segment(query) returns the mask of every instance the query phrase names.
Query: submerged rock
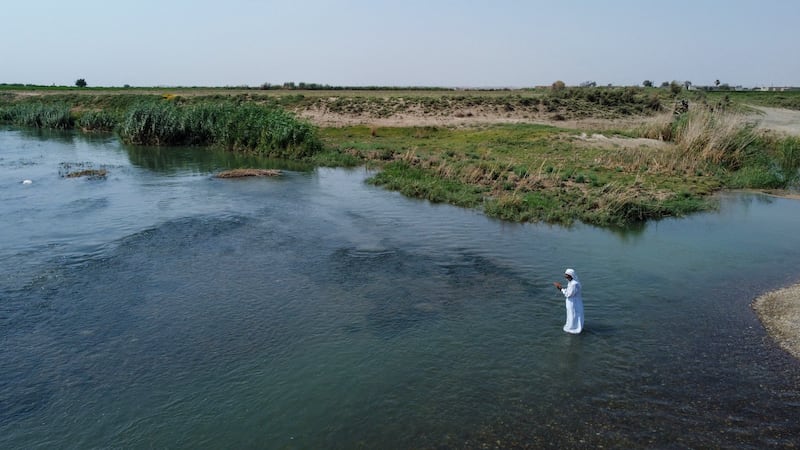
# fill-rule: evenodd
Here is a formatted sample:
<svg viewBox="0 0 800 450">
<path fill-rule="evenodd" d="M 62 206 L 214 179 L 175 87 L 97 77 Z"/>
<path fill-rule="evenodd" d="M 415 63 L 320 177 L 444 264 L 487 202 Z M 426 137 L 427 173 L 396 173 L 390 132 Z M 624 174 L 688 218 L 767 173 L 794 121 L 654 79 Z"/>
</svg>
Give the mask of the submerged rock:
<svg viewBox="0 0 800 450">
<path fill-rule="evenodd" d="M 215 175 L 216 178 L 231 178 L 252 177 L 277 176 L 281 175 L 281 171 L 274 169 L 234 169 L 221 172 Z"/>
<path fill-rule="evenodd" d="M 92 167 L 93 163 L 88 162 L 72 163 L 66 162 L 62 162 L 59 166 L 59 175 L 63 178 L 78 178 L 85 177 L 91 180 L 105 180 L 108 174 L 107 168 L 103 167 L 96 169 Z"/>
<path fill-rule="evenodd" d="M 107 176 L 107 169 L 85 169 L 77 171 L 70 172 L 65 175 L 66 178 L 75 178 L 86 177 L 90 179 L 105 179 Z"/>
</svg>

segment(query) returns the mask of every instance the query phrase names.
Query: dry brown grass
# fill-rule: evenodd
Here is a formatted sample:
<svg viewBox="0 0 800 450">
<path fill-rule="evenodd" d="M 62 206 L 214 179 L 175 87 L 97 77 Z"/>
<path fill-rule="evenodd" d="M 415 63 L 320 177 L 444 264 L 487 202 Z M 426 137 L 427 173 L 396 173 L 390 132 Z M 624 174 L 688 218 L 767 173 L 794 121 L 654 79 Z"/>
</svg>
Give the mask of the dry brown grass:
<svg viewBox="0 0 800 450">
<path fill-rule="evenodd" d="M 690 112 L 684 120 L 680 122 L 675 132 L 674 142 L 683 150 L 683 157 L 701 161 L 738 167 L 741 163 L 741 157 L 746 147 L 756 139 L 756 134 L 752 132 L 752 126 L 747 116 L 741 114 L 722 111 L 712 111 L 703 109 Z"/>
<path fill-rule="evenodd" d="M 753 302 L 753 306 L 769 335 L 783 348 L 795 357 L 800 359 L 800 284 L 776 291 L 767 293 L 759 297 Z"/>
<path fill-rule="evenodd" d="M 672 131 L 673 113 L 663 113 L 652 117 L 644 119 L 635 129 L 635 134 L 643 138 L 658 140 L 663 141 L 668 141 L 672 140 Z"/>
<path fill-rule="evenodd" d="M 635 134 L 641 137 L 671 142 L 673 145 L 658 149 L 635 149 L 610 155 L 609 158 L 623 167 L 638 170 L 645 169 L 649 172 L 679 171 L 692 172 L 705 169 L 710 164 L 721 165 L 733 169 L 740 168 L 746 147 L 757 139 L 758 135 L 751 117 L 742 114 L 720 110 L 713 111 L 701 108 L 693 110 L 677 120 L 670 114 L 662 114 L 643 123 L 635 129 Z"/>
<path fill-rule="evenodd" d="M 281 171 L 273 169 L 234 169 L 221 172 L 215 175 L 216 178 L 230 178 L 253 177 L 276 176 L 281 175 Z"/>
</svg>

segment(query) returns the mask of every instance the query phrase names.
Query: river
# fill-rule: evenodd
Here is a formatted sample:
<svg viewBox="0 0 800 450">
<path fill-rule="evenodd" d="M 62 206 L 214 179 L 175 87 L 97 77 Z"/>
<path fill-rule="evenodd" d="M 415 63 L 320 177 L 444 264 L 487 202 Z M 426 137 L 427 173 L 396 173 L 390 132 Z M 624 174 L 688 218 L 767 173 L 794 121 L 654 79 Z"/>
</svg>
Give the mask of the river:
<svg viewBox="0 0 800 450">
<path fill-rule="evenodd" d="M 718 211 L 654 222 L 628 230 L 503 223 L 474 211 L 412 199 L 363 183 L 372 174 L 366 169 L 311 169 L 202 149 L 125 147 L 112 136 L 40 133 L 1 128 L 0 145 L 0 448 L 294 448 L 663 447 L 722 447 L 759 448 L 797 445 L 800 431 L 800 364 L 770 341 L 749 305 L 758 294 L 798 281 L 800 269 L 800 202 L 757 195 L 722 195 Z M 583 284 L 586 319 L 585 333 L 574 337 L 563 332 L 564 299 L 552 286 L 567 267 L 575 267 Z M 277 178 L 215 179 L 215 171 L 243 166 L 285 169 Z M 106 168 L 106 179 L 64 178 L 70 167 Z"/>
</svg>

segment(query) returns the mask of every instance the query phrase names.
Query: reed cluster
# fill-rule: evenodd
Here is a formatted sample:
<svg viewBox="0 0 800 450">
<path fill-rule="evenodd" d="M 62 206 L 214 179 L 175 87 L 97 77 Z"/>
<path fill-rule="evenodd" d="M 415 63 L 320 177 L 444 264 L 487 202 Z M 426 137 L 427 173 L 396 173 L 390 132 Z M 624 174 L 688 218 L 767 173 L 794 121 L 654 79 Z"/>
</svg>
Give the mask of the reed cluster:
<svg viewBox="0 0 800 450">
<path fill-rule="evenodd" d="M 75 122 L 76 126 L 85 132 L 110 132 L 114 130 L 119 122 L 117 115 L 106 112 L 107 111 L 88 111 L 80 115 Z"/>
<path fill-rule="evenodd" d="M 702 163 L 709 163 L 735 170 L 741 168 L 744 162 L 748 147 L 756 141 L 758 137 L 754 124 L 748 122 L 744 115 L 722 111 L 713 111 L 706 109 L 697 109 L 680 116 L 673 125 L 674 133 L 673 140 L 681 151 L 680 157 Z"/>
<path fill-rule="evenodd" d="M 274 157 L 287 158 L 300 158 L 312 155 L 322 148 L 312 126 L 295 118 L 292 114 L 278 108 L 253 105 L 218 104 L 214 103 L 183 106 L 172 103 L 148 102 L 135 105 L 128 110 L 118 130 L 124 142 L 141 145 L 216 145 L 233 151 L 254 151 Z"/>
<path fill-rule="evenodd" d="M 14 104 L 0 109 L 0 122 L 13 124 L 26 127 L 52 129 L 71 129 L 74 125 L 74 121 L 70 113 L 70 107 L 65 104 L 51 104 L 26 103 L 22 104 Z"/>
<path fill-rule="evenodd" d="M 232 151 L 257 152 L 271 157 L 296 159 L 312 156 L 321 150 L 322 146 L 312 125 L 297 119 L 294 115 L 274 105 L 268 106 L 230 102 L 214 102 L 185 104 L 169 101 L 141 101 L 127 106 L 123 109 L 85 109 L 81 107 L 72 108 L 68 103 L 27 102 L 11 104 L 0 108 L 0 122 L 27 127 L 49 129 L 67 129 L 78 128 L 86 132 L 110 132 L 116 130 L 124 142 L 137 145 L 206 145 L 219 146 Z"/>
</svg>

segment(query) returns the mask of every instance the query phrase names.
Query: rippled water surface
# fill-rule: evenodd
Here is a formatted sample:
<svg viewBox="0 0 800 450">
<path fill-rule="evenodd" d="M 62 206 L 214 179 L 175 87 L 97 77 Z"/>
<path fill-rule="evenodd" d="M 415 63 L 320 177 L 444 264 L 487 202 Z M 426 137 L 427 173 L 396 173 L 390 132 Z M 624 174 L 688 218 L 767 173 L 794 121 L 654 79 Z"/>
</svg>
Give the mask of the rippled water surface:
<svg viewBox="0 0 800 450">
<path fill-rule="evenodd" d="M 244 159 L 200 149 L 126 148 L 110 137 L 45 135 L 2 128 L 0 144 L 0 448 L 170 447 L 174 448 L 399 448 L 507 446 L 726 447 L 759 448 L 797 444 L 800 431 L 800 365 L 771 343 L 748 305 L 758 293 L 798 281 L 800 272 L 800 202 L 759 196 L 724 196 L 718 212 L 648 224 L 640 229 L 616 232 L 584 226 L 569 228 L 501 223 L 468 210 L 414 200 L 364 184 L 368 171 L 290 168 L 279 178 L 217 180 L 214 171 L 241 166 L 273 167 L 275 162 Z M 586 329 L 579 337 L 563 334 L 564 300 L 551 285 L 568 265 L 577 269 L 584 286 Z M 61 178 L 64 164 L 108 169 L 106 180 Z"/>
</svg>

